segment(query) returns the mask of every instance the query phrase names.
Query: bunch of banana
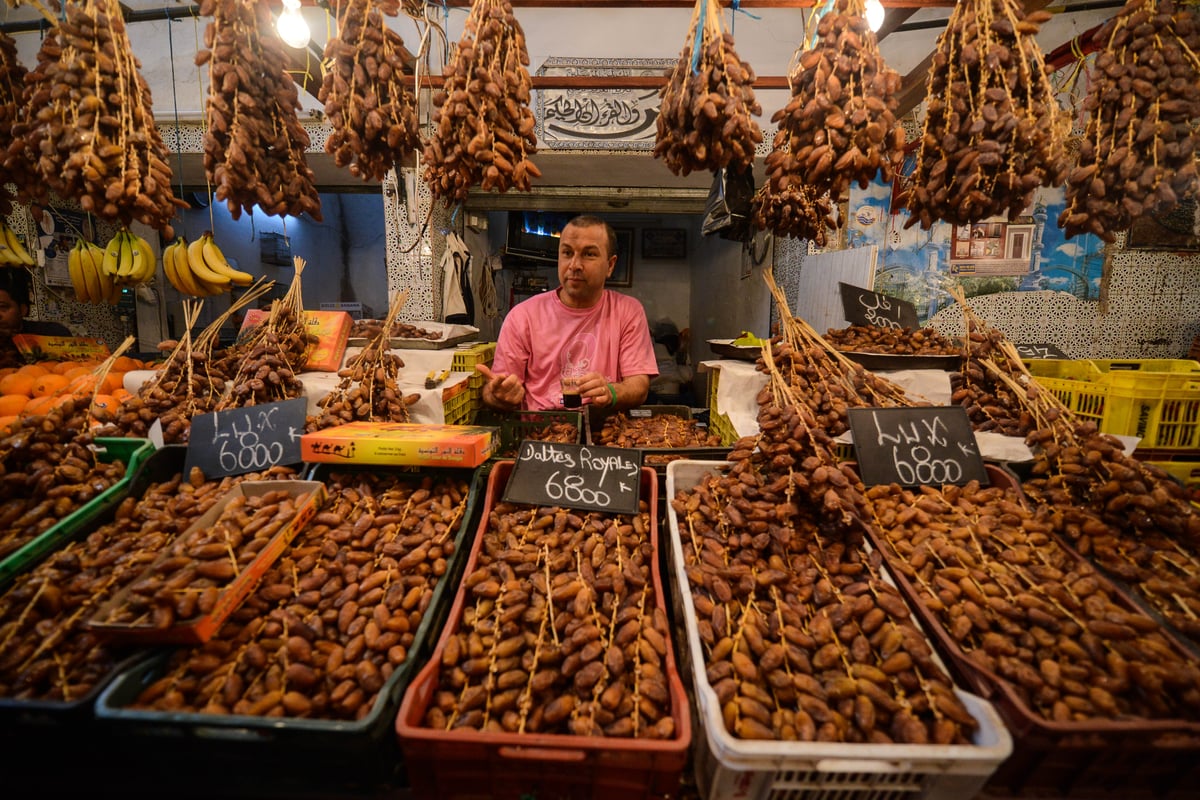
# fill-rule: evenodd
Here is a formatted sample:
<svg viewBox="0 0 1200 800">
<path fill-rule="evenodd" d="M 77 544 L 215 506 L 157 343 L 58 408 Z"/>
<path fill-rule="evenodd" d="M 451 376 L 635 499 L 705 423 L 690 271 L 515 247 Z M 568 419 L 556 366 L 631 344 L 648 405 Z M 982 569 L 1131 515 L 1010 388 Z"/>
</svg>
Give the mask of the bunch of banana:
<svg viewBox="0 0 1200 800">
<path fill-rule="evenodd" d="M 15 231 L 2 220 L 0 220 L 0 266 L 18 266 L 31 267 L 37 264 L 35 258 L 19 239 Z"/>
<path fill-rule="evenodd" d="M 103 303 L 114 304 L 120 299 L 121 288 L 103 268 L 105 249 L 89 241 L 79 238 L 68 254 L 68 267 L 77 302 L 99 304 Z"/>
<path fill-rule="evenodd" d="M 168 279 L 177 290 L 184 294 L 199 297 L 218 294 L 228 291 L 234 286 L 249 286 L 254 280 L 252 274 L 233 268 L 213 239 L 211 232 L 205 232 L 201 237 L 189 243 L 181 236 L 165 249 L 163 254 L 164 266 Z"/>
<path fill-rule="evenodd" d="M 193 275 L 188 264 L 188 244 L 183 236 L 178 236 L 173 242 L 165 247 L 162 254 L 164 270 L 169 283 L 182 294 L 197 297 L 202 297 L 224 291 L 214 286 L 210 292 L 209 287 L 202 285 Z"/>
<path fill-rule="evenodd" d="M 152 281 L 156 275 L 157 259 L 149 243 L 144 239 L 127 228 L 122 228 L 113 237 L 105 247 L 101 268 L 118 286 L 136 285 Z"/>
</svg>

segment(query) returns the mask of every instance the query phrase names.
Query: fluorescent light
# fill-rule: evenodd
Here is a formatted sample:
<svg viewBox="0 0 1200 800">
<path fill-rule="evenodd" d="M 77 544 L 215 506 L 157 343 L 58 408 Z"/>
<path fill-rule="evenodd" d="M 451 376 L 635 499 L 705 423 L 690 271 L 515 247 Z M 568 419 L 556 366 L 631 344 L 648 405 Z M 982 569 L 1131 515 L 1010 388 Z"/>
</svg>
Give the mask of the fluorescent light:
<svg viewBox="0 0 1200 800">
<path fill-rule="evenodd" d="M 866 0 L 865 7 L 865 16 L 869 26 L 873 32 L 878 31 L 883 22 L 885 12 L 880 0 Z"/>
<path fill-rule="evenodd" d="M 276 21 L 277 32 L 284 43 L 293 48 L 303 48 L 307 46 L 310 40 L 311 33 L 308 24 L 299 12 L 300 0 L 282 0 L 283 9 Z"/>
</svg>

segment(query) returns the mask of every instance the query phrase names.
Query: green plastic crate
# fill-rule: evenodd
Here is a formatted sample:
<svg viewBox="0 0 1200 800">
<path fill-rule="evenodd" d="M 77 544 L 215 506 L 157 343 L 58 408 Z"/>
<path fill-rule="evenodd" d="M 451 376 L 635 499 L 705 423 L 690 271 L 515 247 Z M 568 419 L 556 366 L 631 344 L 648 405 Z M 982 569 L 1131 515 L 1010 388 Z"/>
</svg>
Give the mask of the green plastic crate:
<svg viewBox="0 0 1200 800">
<path fill-rule="evenodd" d="M 85 504 L 66 516 L 42 533 L 0 561 L 0 588 L 8 585 L 14 577 L 30 568 L 49 553 L 75 537 L 77 533 L 87 528 L 109 509 L 113 508 L 123 500 L 133 476 L 141 464 L 156 451 L 153 444 L 146 438 L 97 437 L 93 442 L 98 447 L 96 458 L 103 462 L 123 461 L 126 466 L 125 476 Z"/>
<path fill-rule="evenodd" d="M 508 459 L 515 458 L 521 441 L 527 438 L 539 438 L 535 434 L 559 423 L 567 423 L 575 427 L 575 437 L 571 444 L 579 444 L 586 441 L 585 426 L 585 416 L 581 411 L 571 410 L 555 410 L 504 412 L 489 408 L 482 412 L 479 418 L 482 424 L 499 427 L 499 445 L 490 460 Z"/>
</svg>

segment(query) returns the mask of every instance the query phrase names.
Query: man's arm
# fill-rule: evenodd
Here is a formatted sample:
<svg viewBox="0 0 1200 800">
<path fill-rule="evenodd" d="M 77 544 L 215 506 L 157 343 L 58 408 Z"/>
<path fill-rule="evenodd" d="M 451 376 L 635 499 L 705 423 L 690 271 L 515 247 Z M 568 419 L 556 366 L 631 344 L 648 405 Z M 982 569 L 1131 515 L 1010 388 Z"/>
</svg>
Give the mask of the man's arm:
<svg viewBox="0 0 1200 800">
<path fill-rule="evenodd" d="M 610 410 L 619 411 L 639 406 L 644 403 L 648 395 L 650 380 L 649 375 L 631 375 L 620 381 L 612 384 L 616 397 L 616 402 L 610 406 Z"/>
</svg>

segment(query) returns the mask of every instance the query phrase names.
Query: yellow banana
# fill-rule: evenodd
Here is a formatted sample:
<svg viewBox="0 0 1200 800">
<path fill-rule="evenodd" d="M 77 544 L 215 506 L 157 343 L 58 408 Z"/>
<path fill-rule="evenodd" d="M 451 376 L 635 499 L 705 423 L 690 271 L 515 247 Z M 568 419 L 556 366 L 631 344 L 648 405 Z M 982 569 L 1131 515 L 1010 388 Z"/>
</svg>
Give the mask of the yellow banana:
<svg viewBox="0 0 1200 800">
<path fill-rule="evenodd" d="M 101 266 L 104 272 L 110 276 L 118 276 L 120 268 L 120 261 L 122 253 L 122 234 L 119 230 L 109 241 L 104 248 L 104 256 Z"/>
<path fill-rule="evenodd" d="M 92 303 L 98 303 L 108 302 L 115 285 L 114 278 L 102 270 L 102 264 L 105 253 L 104 249 L 89 241 L 84 247 L 80 255 L 80 260 L 86 279 L 89 269 L 95 277 L 97 287 L 92 296 Z"/>
<path fill-rule="evenodd" d="M 77 239 L 76 243 L 68 253 L 67 261 L 68 271 L 77 302 L 93 302 L 82 270 L 81 255 L 83 248 L 83 239 Z"/>
<path fill-rule="evenodd" d="M 157 259 L 149 242 L 131 231 L 126 234 L 130 244 L 131 254 L 131 261 L 130 282 L 138 284 L 150 282 L 154 279 L 157 269 Z"/>
<path fill-rule="evenodd" d="M 187 266 L 186 243 L 181 235 L 163 250 L 162 257 L 162 262 L 167 279 L 176 290 L 183 294 L 191 296 L 202 296 L 203 292 L 194 282 Z"/>
<path fill-rule="evenodd" d="M 24 266 L 36 266 L 37 261 L 21 241 L 15 231 L 10 227 L 6 225 L 5 230 L 6 243 L 13 253 L 17 260 L 17 263 Z"/>
<path fill-rule="evenodd" d="M 188 293 L 196 297 L 202 297 L 212 294 L 220 294 L 220 289 L 212 287 L 215 291 L 210 289 L 210 285 L 203 284 L 195 274 L 191 271 L 188 250 L 188 242 L 180 235 L 179 245 L 175 253 L 176 271 L 185 287 Z"/>
<path fill-rule="evenodd" d="M 162 252 L 162 260 L 164 272 L 168 282 L 173 287 L 178 291 L 182 293 L 186 293 L 178 275 L 175 264 L 175 253 L 179 246 L 180 240 L 177 239 L 165 247 Z"/>
<path fill-rule="evenodd" d="M 19 257 L 8 244 L 8 239 L 7 232 L 9 229 L 6 223 L 0 220 L 0 266 L 16 266 L 21 264 Z"/>
<path fill-rule="evenodd" d="M 213 293 L 220 293 L 228 290 L 231 283 L 231 276 L 215 272 L 206 262 L 204 255 L 205 240 L 211 238 L 211 233 L 206 233 L 188 245 L 187 250 L 189 267 L 193 276 L 199 280 L 204 288 L 217 287 Z"/>
<path fill-rule="evenodd" d="M 202 252 L 206 263 L 216 274 L 226 275 L 235 286 L 248 286 L 253 283 L 254 277 L 246 272 L 235 269 L 229 264 L 223 253 L 217 245 L 210 234 L 206 234 L 203 238 Z"/>
<path fill-rule="evenodd" d="M 128 229 L 124 229 L 118 233 L 119 239 L 120 252 L 117 275 L 121 284 L 133 283 L 134 259 L 134 250 L 131 235 Z"/>
</svg>

